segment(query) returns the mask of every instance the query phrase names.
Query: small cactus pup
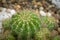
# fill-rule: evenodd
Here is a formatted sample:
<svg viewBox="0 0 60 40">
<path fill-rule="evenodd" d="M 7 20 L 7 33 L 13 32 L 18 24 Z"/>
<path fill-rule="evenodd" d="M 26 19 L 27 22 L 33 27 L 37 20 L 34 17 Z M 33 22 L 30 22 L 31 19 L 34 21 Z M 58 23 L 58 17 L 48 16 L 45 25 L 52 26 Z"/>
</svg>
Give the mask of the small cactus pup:
<svg viewBox="0 0 60 40">
<path fill-rule="evenodd" d="M 11 28 L 10 27 L 10 19 L 6 19 L 2 21 L 2 25 L 4 30 Z"/>
<path fill-rule="evenodd" d="M 60 35 L 59 35 L 52 37 L 52 39 L 50 40 L 60 40 Z"/>
<path fill-rule="evenodd" d="M 41 18 L 41 22 L 44 26 L 44 23 L 49 30 L 53 30 L 55 28 L 56 22 L 55 18 L 53 17 L 43 16 L 39 18 Z"/>
<path fill-rule="evenodd" d="M 3 40 L 15 40 L 15 38 L 12 34 L 11 31 L 7 30 L 3 33 L 3 37 L 4 36 Z"/>
<path fill-rule="evenodd" d="M 15 40 L 14 36 L 10 34 L 8 34 L 7 36 L 6 34 L 5 40 Z"/>
<path fill-rule="evenodd" d="M 37 32 L 35 37 L 36 39 L 34 40 L 48 40 L 50 32 L 48 29 L 49 28 L 40 28 L 40 31 Z"/>
<path fill-rule="evenodd" d="M 12 16 L 11 21 L 10 25 L 11 23 L 11 27 L 12 31 L 15 31 L 18 35 L 19 33 L 19 37 L 17 37 L 21 39 L 19 40 L 28 40 L 32 38 L 33 38 L 33 37 L 37 30 L 38 31 L 39 30 L 41 26 L 40 27 L 41 22 L 39 18 L 34 12 L 27 10 L 22 10 L 24 11 L 20 11 L 20 13 L 18 13 Z"/>
<path fill-rule="evenodd" d="M 15 40 L 13 36 L 11 35 L 7 35 L 6 40 Z"/>
</svg>

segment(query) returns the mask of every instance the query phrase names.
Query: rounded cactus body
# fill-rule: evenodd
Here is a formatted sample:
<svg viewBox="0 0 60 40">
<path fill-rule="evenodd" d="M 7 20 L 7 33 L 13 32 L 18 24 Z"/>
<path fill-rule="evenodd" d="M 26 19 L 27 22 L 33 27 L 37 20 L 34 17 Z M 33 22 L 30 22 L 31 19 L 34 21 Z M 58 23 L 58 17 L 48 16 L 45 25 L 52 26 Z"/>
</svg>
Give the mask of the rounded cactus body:
<svg viewBox="0 0 60 40">
<path fill-rule="evenodd" d="M 54 17 L 42 16 L 41 18 L 41 22 L 44 26 L 46 25 L 46 27 L 50 30 L 51 30 L 55 27 L 55 23 L 56 21 Z M 44 24 L 45 24 L 45 25 L 44 25 Z"/>
<path fill-rule="evenodd" d="M 2 23 L 3 29 L 5 30 L 10 28 L 10 19 L 5 19 L 7 20 L 3 20 Z"/>
<path fill-rule="evenodd" d="M 25 10 L 21 11 L 21 12 L 16 14 L 12 16 L 11 23 L 11 29 L 17 33 L 19 33 L 19 37 L 23 39 L 21 40 L 25 40 L 26 39 L 27 40 L 34 35 L 35 32 L 40 29 L 40 24 L 41 24 L 40 20 L 38 16 L 32 12 L 27 10 Z"/>
<path fill-rule="evenodd" d="M 6 34 L 5 40 L 15 40 L 14 36 L 10 34 L 8 34 L 7 36 Z"/>
<path fill-rule="evenodd" d="M 15 37 L 13 36 L 11 31 L 9 30 L 5 30 L 3 34 L 2 32 L 2 40 L 15 40 Z"/>
<path fill-rule="evenodd" d="M 52 37 L 52 39 L 50 40 L 60 40 L 60 35 L 59 35 Z"/>
<path fill-rule="evenodd" d="M 39 30 L 36 34 L 36 40 L 47 40 L 49 36 L 50 30 L 49 32 L 48 28 L 41 28 L 40 31 Z"/>
</svg>

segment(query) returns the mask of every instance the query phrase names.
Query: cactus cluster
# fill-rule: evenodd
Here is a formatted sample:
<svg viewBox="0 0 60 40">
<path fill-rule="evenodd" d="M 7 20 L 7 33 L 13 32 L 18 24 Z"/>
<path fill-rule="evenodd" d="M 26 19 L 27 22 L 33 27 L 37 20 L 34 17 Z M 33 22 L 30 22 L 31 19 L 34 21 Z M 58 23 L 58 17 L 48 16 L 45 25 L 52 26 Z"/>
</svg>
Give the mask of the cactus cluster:
<svg viewBox="0 0 60 40">
<path fill-rule="evenodd" d="M 40 29 L 40 24 L 41 24 L 40 20 L 38 16 L 32 12 L 27 10 L 25 10 L 21 11 L 21 12 L 16 14 L 12 16 L 11 21 L 10 25 L 11 23 L 11 27 L 12 31 L 14 31 L 19 34 L 19 38 L 22 38 L 24 40 L 30 39 L 36 32 L 36 31 Z"/>
<path fill-rule="evenodd" d="M 17 34 L 18 37 L 17 37 L 17 40 L 35 40 L 35 38 L 36 38 L 36 40 L 44 40 L 46 38 L 46 36 L 48 36 L 50 32 L 50 30 L 52 30 L 55 27 L 55 19 L 53 17 L 47 17 L 47 16 L 42 17 L 44 16 L 40 17 L 33 12 L 28 10 L 24 10 L 19 12 L 19 13 L 16 13 L 15 15 L 12 16 L 11 20 L 8 19 L 8 20 L 3 21 L 3 26 L 4 28 L 8 28 L 9 27 L 11 28 L 10 30 L 11 30 L 12 33 L 14 32 L 15 34 Z M 9 39 L 11 40 L 10 38 L 12 37 L 13 40 L 13 37 L 9 35 L 8 35 L 6 40 L 9 40 Z M 46 24 L 46 26 L 44 24 Z M 44 26 L 44 28 L 43 27 Z M 36 37 L 35 37 L 36 36 Z"/>
</svg>

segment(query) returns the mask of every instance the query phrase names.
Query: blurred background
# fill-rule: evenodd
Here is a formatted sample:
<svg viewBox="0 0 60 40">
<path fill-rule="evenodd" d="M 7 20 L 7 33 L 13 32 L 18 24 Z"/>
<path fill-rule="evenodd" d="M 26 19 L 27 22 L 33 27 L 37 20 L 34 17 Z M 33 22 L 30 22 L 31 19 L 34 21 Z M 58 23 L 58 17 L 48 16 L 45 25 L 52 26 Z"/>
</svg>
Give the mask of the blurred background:
<svg viewBox="0 0 60 40">
<path fill-rule="evenodd" d="M 0 12 L 1 10 L 1 9 L 5 10 L 6 8 L 7 10 L 10 9 L 15 9 L 13 10 L 19 12 L 21 10 L 26 9 L 31 10 L 38 14 L 39 16 L 40 7 L 43 7 L 45 12 L 49 12 L 47 11 L 51 12 L 51 13 L 54 17 L 60 21 L 60 16 L 59 18 L 60 14 L 60 0 L 0 0 Z M 58 23 L 59 24 L 60 26 L 60 23 Z M 4 7 L 5 9 L 3 9 Z M 0 14 L 1 14 L 2 13 L 0 13 Z"/>
<path fill-rule="evenodd" d="M 2 33 L 3 29 L 2 31 L 2 20 L 5 20 L 7 18 L 11 18 L 13 14 L 15 14 L 17 11 L 18 13 L 22 10 L 29 10 L 35 12 L 39 17 L 42 16 L 46 16 L 46 15 L 50 17 L 51 17 L 51 16 L 55 18 L 56 22 L 56 27 L 52 32 L 53 34 L 51 35 L 56 34 L 58 33 L 60 36 L 60 0 L 0 0 L 0 32 Z M 60 40 L 60 39 L 59 38 L 59 40 Z M 1 35 L 2 35 L 2 34 L 1 34 Z"/>
</svg>

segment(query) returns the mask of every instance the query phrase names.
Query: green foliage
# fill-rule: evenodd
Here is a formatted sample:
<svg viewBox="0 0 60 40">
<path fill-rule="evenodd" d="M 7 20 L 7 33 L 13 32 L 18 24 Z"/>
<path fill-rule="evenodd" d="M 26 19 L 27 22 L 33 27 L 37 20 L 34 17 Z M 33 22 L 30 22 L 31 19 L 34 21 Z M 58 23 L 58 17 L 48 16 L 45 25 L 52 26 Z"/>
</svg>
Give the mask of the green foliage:
<svg viewBox="0 0 60 40">
<path fill-rule="evenodd" d="M 41 28 L 40 27 L 41 22 L 39 18 L 36 14 L 33 14 L 35 13 L 27 10 L 24 10 L 22 11 L 21 12 L 16 14 L 12 16 L 11 23 L 11 27 L 12 31 L 14 31 L 19 34 L 19 37 L 17 37 L 21 39 L 19 40 L 28 40 L 32 38 L 36 32 L 37 31 Z"/>
<path fill-rule="evenodd" d="M 2 26 L 3 24 L 4 29 L 8 29 L 11 28 L 10 31 L 12 31 L 12 32 L 15 36 L 15 33 L 18 37 L 18 39 L 16 40 L 33 40 L 31 39 L 36 38 L 36 40 L 48 40 L 49 34 L 51 29 L 52 30 L 55 26 L 55 19 L 52 17 L 46 17 L 48 16 L 43 17 L 43 16 L 39 18 L 34 12 L 27 10 L 22 10 L 24 11 L 20 11 L 20 13 L 16 13 L 16 14 L 12 16 L 11 20 L 9 19 L 4 20 Z M 13 35 L 12 35 L 8 33 L 8 35 L 6 35 L 5 39 L 8 40 L 14 40 L 14 39 Z M 55 38 L 53 39 L 55 40 Z"/>
<path fill-rule="evenodd" d="M 47 40 L 49 36 L 50 30 L 49 32 L 48 28 L 41 28 L 40 31 L 39 30 L 36 34 L 36 40 Z"/>
</svg>

